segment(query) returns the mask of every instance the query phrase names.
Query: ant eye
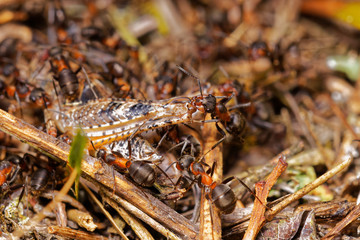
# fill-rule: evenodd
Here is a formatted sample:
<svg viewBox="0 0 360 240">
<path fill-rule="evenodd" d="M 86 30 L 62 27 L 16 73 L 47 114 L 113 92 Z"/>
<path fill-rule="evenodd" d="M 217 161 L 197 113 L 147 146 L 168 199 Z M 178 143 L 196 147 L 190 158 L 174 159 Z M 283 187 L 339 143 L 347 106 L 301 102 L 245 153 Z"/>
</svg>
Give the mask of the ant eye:
<svg viewBox="0 0 360 240">
<path fill-rule="evenodd" d="M 179 171 L 183 171 L 184 169 L 184 167 L 182 163 L 178 163 L 177 162 L 176 167 Z"/>
</svg>

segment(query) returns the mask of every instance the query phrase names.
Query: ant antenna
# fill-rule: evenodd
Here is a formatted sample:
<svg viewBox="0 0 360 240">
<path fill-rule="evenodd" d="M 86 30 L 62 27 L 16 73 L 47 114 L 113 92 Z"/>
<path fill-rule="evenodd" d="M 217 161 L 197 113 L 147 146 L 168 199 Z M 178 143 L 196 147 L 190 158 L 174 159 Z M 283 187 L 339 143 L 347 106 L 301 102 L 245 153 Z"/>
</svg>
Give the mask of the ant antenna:
<svg viewBox="0 0 360 240">
<path fill-rule="evenodd" d="M 48 111 L 54 112 L 59 114 L 60 115 L 69 119 L 71 117 L 67 115 L 61 111 L 58 111 L 54 109 L 48 109 Z"/>
<path fill-rule="evenodd" d="M 96 147 L 94 145 L 92 140 L 90 140 L 90 142 L 94 150 L 97 151 Z"/>
<path fill-rule="evenodd" d="M 53 78 L 53 81 L 52 81 L 55 93 L 56 94 L 59 107 L 59 110 L 62 111 L 62 109 L 60 99 L 58 92 L 56 88 L 55 80 Z"/>
<path fill-rule="evenodd" d="M 223 75 L 227 78 L 230 78 L 229 74 L 227 72 L 221 64 L 219 67 L 219 69 Z"/>
<path fill-rule="evenodd" d="M 85 76 L 86 80 L 89 85 L 90 88 L 96 99 L 100 99 L 99 98 L 96 93 L 95 90 L 94 90 L 89 78 L 87 73 L 84 68 L 85 67 L 81 67 L 82 70 Z"/>
<path fill-rule="evenodd" d="M 45 109 L 49 109 L 48 108 L 46 100 L 45 95 L 42 91 L 41 96 L 42 98 L 44 103 Z"/>
<path fill-rule="evenodd" d="M 233 106 L 229 108 L 229 111 L 231 111 L 235 109 L 247 107 L 250 107 L 252 103 L 251 102 L 247 102 L 247 103 L 238 104 Z"/>
<path fill-rule="evenodd" d="M 15 90 L 15 98 L 18 104 L 19 109 L 20 111 L 20 115 L 23 120 L 23 112 L 21 106 L 21 102 L 18 94 Z"/>
<path fill-rule="evenodd" d="M 203 96 L 203 95 L 200 79 L 198 77 L 187 71 L 185 69 L 178 65 L 176 65 L 180 71 L 181 71 L 187 75 L 193 78 L 198 81 L 199 89 L 201 96 Z"/>
</svg>

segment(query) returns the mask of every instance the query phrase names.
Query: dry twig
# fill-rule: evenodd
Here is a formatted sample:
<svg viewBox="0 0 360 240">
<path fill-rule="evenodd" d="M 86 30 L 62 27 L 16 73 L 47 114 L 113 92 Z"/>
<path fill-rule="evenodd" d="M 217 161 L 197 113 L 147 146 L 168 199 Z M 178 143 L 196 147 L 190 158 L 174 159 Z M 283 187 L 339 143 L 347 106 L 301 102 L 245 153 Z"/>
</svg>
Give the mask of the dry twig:
<svg viewBox="0 0 360 240">
<path fill-rule="evenodd" d="M 119 174 L 115 174 L 115 183 L 113 180 L 112 174 L 104 168 L 99 160 L 86 155 L 83 157 L 82 168 L 82 176 L 94 182 L 94 181 L 100 183 L 108 189 L 113 189 L 114 185 L 115 184 L 116 188 L 115 190 L 116 194 L 133 203 L 137 207 L 154 219 L 178 234 L 184 238 L 191 239 L 195 239 L 197 236 L 197 229 L 189 221 L 161 202 L 150 194 L 146 194 L 137 187 L 132 184 L 123 176 Z M 34 147 L 47 155 L 49 155 L 67 163 L 69 154 L 70 146 L 65 144 L 19 119 L 0 109 L 0 130 L 5 132 Z"/>
<path fill-rule="evenodd" d="M 214 240 L 221 239 L 221 221 L 220 214 L 217 208 L 211 204 L 211 203 L 206 197 L 204 188 L 203 187 L 201 194 L 200 224 L 200 233 L 199 237 L 203 240 L 208 239 Z M 222 182 L 222 168 L 223 164 L 222 153 L 222 144 L 220 144 L 205 156 L 205 163 L 209 165 L 215 167 L 214 172 L 212 179 L 217 182 Z M 203 135 L 205 140 L 203 146 L 204 150 L 211 149 L 218 140 L 218 131 L 214 124 L 204 124 Z M 214 165 L 215 161 L 217 163 Z"/>
<path fill-rule="evenodd" d="M 280 176 L 285 170 L 287 166 L 284 157 L 280 157 L 278 163 L 270 174 L 266 181 L 259 182 L 255 185 L 256 195 L 259 199 L 255 199 L 253 210 L 251 216 L 249 225 L 245 234 L 244 239 L 255 239 L 262 226 L 264 225 L 266 220 L 265 215 L 266 206 L 267 200 L 268 195 L 272 187 Z"/>
</svg>

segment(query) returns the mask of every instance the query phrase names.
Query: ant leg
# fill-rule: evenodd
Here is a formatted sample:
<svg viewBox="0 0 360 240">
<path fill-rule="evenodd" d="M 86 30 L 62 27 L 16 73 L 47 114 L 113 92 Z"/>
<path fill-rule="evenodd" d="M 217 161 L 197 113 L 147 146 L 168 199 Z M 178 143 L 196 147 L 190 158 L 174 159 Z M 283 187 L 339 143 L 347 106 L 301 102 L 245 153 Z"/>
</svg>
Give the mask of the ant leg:
<svg viewBox="0 0 360 240">
<path fill-rule="evenodd" d="M 21 201 L 24 196 L 25 192 L 25 184 L 24 184 L 18 199 L 19 199 L 19 200 L 16 207 L 19 207 L 19 205 Z M 27 193 L 26 196 L 28 196 Z M 27 203 L 29 202 L 27 201 L 26 201 Z"/>
<path fill-rule="evenodd" d="M 216 143 L 212 146 L 210 150 L 209 150 L 204 154 L 203 155 L 200 159 L 200 160 L 204 158 L 205 154 L 206 155 L 214 149 L 225 140 L 226 136 L 226 133 L 221 128 L 218 124 L 218 122 L 216 122 L 216 124 L 215 124 L 217 129 L 222 136 L 222 138 Z"/>
<path fill-rule="evenodd" d="M 203 96 L 203 93 L 200 80 L 198 77 L 187 71 L 183 68 L 181 66 L 177 65 L 178 69 L 182 72 L 191 77 L 197 80 L 198 82 L 199 87 L 200 95 Z"/>
<path fill-rule="evenodd" d="M 235 96 L 235 95 L 234 91 L 230 97 L 226 97 L 220 100 L 219 103 L 221 103 L 225 105 L 227 103 Z"/>
<path fill-rule="evenodd" d="M 112 173 L 114 185 L 113 186 L 113 193 L 112 193 L 114 197 L 116 188 L 115 172 L 115 169 L 112 165 Z"/>
<path fill-rule="evenodd" d="M 23 118 L 23 112 L 21 106 L 21 102 L 17 92 L 15 92 L 15 98 L 17 102 L 19 110 L 20 110 L 20 114 L 22 120 Z"/>
<path fill-rule="evenodd" d="M 215 122 L 215 123 L 219 122 L 219 119 L 210 119 L 206 120 L 191 120 L 195 123 L 210 123 Z"/>
<path fill-rule="evenodd" d="M 53 120 L 51 119 L 50 119 L 46 121 L 46 130 L 47 134 L 48 134 L 56 138 L 57 136 L 57 129 Z"/>
<path fill-rule="evenodd" d="M 158 165 L 153 162 L 149 161 L 145 161 L 143 162 L 151 163 L 159 170 L 169 179 L 172 184 L 172 185 L 176 185 L 175 184 L 172 180 L 166 173 L 166 171 L 165 171 L 158 166 Z"/>
<path fill-rule="evenodd" d="M 170 168 L 171 167 L 178 162 L 174 162 L 170 164 L 165 170 L 166 173 Z"/>
<path fill-rule="evenodd" d="M 51 66 L 51 71 L 55 73 L 56 71 L 56 69 L 53 64 L 52 61 L 49 61 Z"/>
<path fill-rule="evenodd" d="M 169 133 L 171 129 L 173 129 L 174 125 L 170 130 L 169 128 L 163 136 L 162 136 L 155 149 L 156 152 L 160 146 Z"/>
<path fill-rule="evenodd" d="M 16 169 L 13 174 L 11 178 L 7 181 L 9 184 L 11 183 L 16 179 L 17 175 L 21 169 L 19 165 L 18 166 L 17 164 Z"/>
<path fill-rule="evenodd" d="M 132 157 L 131 141 L 133 139 L 136 134 L 141 128 L 142 127 L 149 121 L 147 120 L 143 122 L 130 136 L 127 140 L 128 142 L 129 160 L 130 159 L 131 161 Z"/>
<path fill-rule="evenodd" d="M 197 185 L 193 185 L 192 190 L 193 188 L 195 202 L 192 216 L 193 217 L 189 220 L 194 223 L 198 222 L 199 216 L 200 218 L 200 214 L 201 196 L 201 188 Z"/>
<path fill-rule="evenodd" d="M 235 179 L 236 180 L 244 187 L 248 190 L 250 194 L 254 196 L 261 204 L 265 206 L 266 209 L 270 210 L 270 208 L 265 205 L 256 195 L 253 191 L 254 190 L 251 190 L 249 186 L 246 185 L 248 184 L 246 184 L 240 179 L 236 177 L 232 176 L 233 177 L 230 177 L 224 180 L 223 183 L 226 184 L 231 181 Z"/>
<path fill-rule="evenodd" d="M 184 142 L 181 142 L 177 144 L 172 147 L 165 152 L 170 152 L 176 148 L 184 144 Z"/>
<path fill-rule="evenodd" d="M 180 153 L 180 156 L 183 156 L 183 154 L 186 148 L 189 143 L 189 141 L 185 140 L 184 139 L 184 143 Z M 190 152 L 192 156 L 192 150 L 193 146 L 191 144 L 190 148 L 191 146 L 191 151 Z"/>
<path fill-rule="evenodd" d="M 62 105 L 60 101 L 60 99 L 56 86 L 54 79 L 53 81 L 53 85 L 55 93 L 56 94 L 59 108 L 60 111 L 62 111 L 62 109 L 61 105 Z M 52 77 L 57 81 L 59 80 L 58 77 L 54 76 Z"/>
<path fill-rule="evenodd" d="M 75 73 L 75 75 L 79 73 L 81 71 L 82 67 L 80 65 L 77 70 L 73 73 Z M 86 71 L 84 70 L 83 70 L 84 72 Z"/>
<path fill-rule="evenodd" d="M 147 99 L 144 94 L 140 89 L 137 88 L 133 88 L 143 97 L 144 101 L 147 101 Z M 131 91 L 132 93 L 133 86 L 131 86 L 129 92 L 128 90 L 128 95 Z"/>
<path fill-rule="evenodd" d="M 89 78 L 88 75 L 83 67 L 79 67 L 75 72 L 76 75 L 81 69 L 82 69 L 85 76 L 87 82 L 92 92 L 96 99 L 100 99 L 99 98 L 96 93 L 95 90 L 94 90 Z"/>
<path fill-rule="evenodd" d="M 248 103 L 237 104 L 229 108 L 228 110 L 231 111 L 235 109 L 247 107 L 250 107 L 252 103 L 250 102 L 246 102 Z"/>
</svg>

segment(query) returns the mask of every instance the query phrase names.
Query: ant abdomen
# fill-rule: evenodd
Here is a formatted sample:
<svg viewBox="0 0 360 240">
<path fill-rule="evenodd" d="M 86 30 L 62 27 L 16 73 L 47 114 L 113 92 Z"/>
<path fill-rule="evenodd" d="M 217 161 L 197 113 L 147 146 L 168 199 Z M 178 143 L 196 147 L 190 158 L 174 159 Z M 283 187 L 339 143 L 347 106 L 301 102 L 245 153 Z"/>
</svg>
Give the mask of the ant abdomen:
<svg viewBox="0 0 360 240">
<path fill-rule="evenodd" d="M 58 79 L 57 79 L 59 83 L 61 89 L 64 95 L 70 100 L 74 100 L 79 94 L 79 82 L 75 72 L 73 72 L 69 69 L 63 69 L 59 74 Z"/>
<path fill-rule="evenodd" d="M 135 161 L 133 162 L 132 162 L 128 170 L 131 177 L 136 183 L 142 186 L 147 187 L 151 187 L 154 183 L 156 179 L 156 175 L 155 171 L 151 166 L 150 164 L 143 161 Z"/>
<path fill-rule="evenodd" d="M 49 171 L 47 169 L 41 168 L 34 172 L 32 177 L 30 181 L 30 186 L 33 191 L 39 191 L 44 190 L 48 182 L 50 175 Z"/>
<path fill-rule="evenodd" d="M 236 136 L 240 136 L 243 132 L 245 128 L 246 123 L 245 119 L 241 113 L 239 112 L 233 112 L 230 116 L 230 121 L 228 122 L 226 122 L 226 129 L 231 135 Z"/>
<path fill-rule="evenodd" d="M 234 193 L 230 187 L 228 185 L 224 184 L 218 184 L 212 191 L 211 198 L 212 196 L 212 201 L 216 206 L 219 210 L 225 214 L 228 214 L 232 212 L 235 208 L 236 204 L 236 200 L 237 200 Z"/>
</svg>

